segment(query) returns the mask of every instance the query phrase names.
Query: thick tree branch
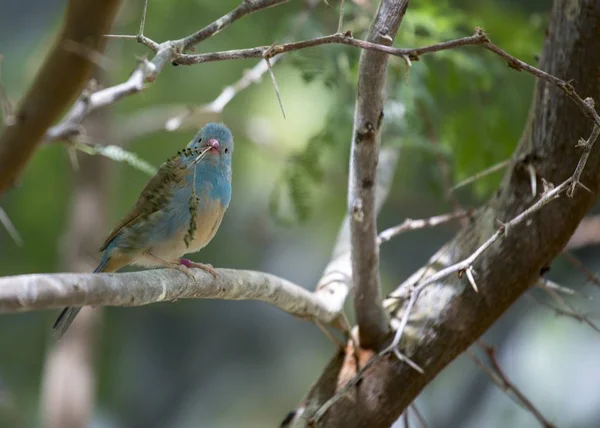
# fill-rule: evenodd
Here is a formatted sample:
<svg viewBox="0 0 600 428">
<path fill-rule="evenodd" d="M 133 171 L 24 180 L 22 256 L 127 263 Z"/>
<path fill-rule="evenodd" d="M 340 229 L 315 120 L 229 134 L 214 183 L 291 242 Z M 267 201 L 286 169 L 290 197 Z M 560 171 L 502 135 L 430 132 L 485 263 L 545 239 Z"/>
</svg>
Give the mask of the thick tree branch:
<svg viewBox="0 0 600 428">
<path fill-rule="evenodd" d="M 478 338 L 521 294 L 538 281 L 540 274 L 562 250 L 581 219 L 595 200 L 600 183 L 599 154 L 592 146 L 598 120 L 590 100 L 571 96 L 575 90 L 598 99 L 600 92 L 594 72 L 600 66 L 599 31 L 600 4 L 593 0 L 584 0 L 567 8 L 567 0 L 556 0 L 539 70 L 502 56 L 515 68 L 531 72 L 541 79 L 537 84 L 530 118 L 501 187 L 495 196 L 456 237 L 435 255 L 428 266 L 415 273 L 399 289 L 396 304 L 388 306 L 397 320 L 408 319 L 400 343 L 400 350 L 424 369 L 424 374 L 417 373 L 412 367 L 390 354 L 380 357 L 365 371 L 360 383 L 330 408 L 316 425 L 331 427 L 389 427 L 418 394 L 444 367 Z M 468 258 L 498 230 L 499 223 L 517 217 L 539 200 L 532 196 L 530 165 L 534 170 L 537 189 L 546 187 L 548 194 L 553 190 L 547 183 L 562 183 L 559 189 L 574 197 L 563 197 L 544 206 L 516 225 L 479 255 L 473 267 L 480 293 L 473 292 L 466 278 L 455 275 L 444 276 L 422 289 L 417 299 L 413 299 L 414 284 L 424 281 L 446 268 Z M 297 426 L 305 426 L 318 407 L 330 399 L 323 391 L 342 388 L 354 375 L 347 358 L 336 356 L 328 368 L 337 371 L 336 381 L 332 386 L 333 373 L 324 373 L 300 408 L 302 415 L 296 418 Z M 576 145 L 581 136 L 591 132 L 591 136 L 583 147 Z M 572 194 L 571 189 L 579 183 L 585 185 L 592 193 L 581 190 Z M 562 84 L 572 78 L 573 86 Z M 565 94 L 575 101 L 577 109 Z M 408 312 L 411 301 L 415 306 Z"/>
<path fill-rule="evenodd" d="M 348 294 L 351 288 L 352 284 L 351 240 L 350 231 L 350 215 L 346 215 L 342 223 L 330 261 L 324 270 L 321 279 L 318 281 L 315 292 L 318 295 L 327 296 L 336 301 L 340 312 L 341 312 Z M 390 191 L 399 156 L 399 148 L 383 148 L 380 154 L 380 161 L 377 168 L 377 180 L 374 211 L 376 216 L 379 213 Z"/>
<path fill-rule="evenodd" d="M 110 28 L 120 4 L 119 0 L 94 1 L 90 0 L 70 0 L 67 6 L 64 23 L 59 35 L 37 75 L 33 84 L 20 105 L 10 126 L 6 126 L 0 135 L 0 194 L 15 182 L 42 139 L 49 126 L 57 120 L 71 101 L 79 94 L 86 83 L 95 64 L 93 56 L 102 51 L 105 41 L 103 36 Z"/>
<path fill-rule="evenodd" d="M 36 274 L 4 277 L 0 278 L 0 313 L 5 313 L 56 308 L 67 306 L 137 306 L 186 298 L 222 299 L 227 300 L 259 300 L 272 304 L 289 313 L 303 319 L 313 319 L 325 324 L 332 322 L 339 315 L 337 303 L 325 295 L 316 296 L 305 289 L 286 280 L 266 273 L 226 269 L 217 269 L 219 276 L 215 279 L 211 275 L 199 272 L 193 280 L 180 272 L 170 269 L 163 269 L 130 273 L 106 274 Z"/>
<path fill-rule="evenodd" d="M 350 217 L 352 267 L 354 288 L 354 304 L 359 330 L 360 346 L 364 348 L 377 349 L 385 339 L 389 331 L 388 319 L 382 307 L 381 290 L 379 272 L 379 251 L 375 205 L 376 166 L 378 161 L 380 138 L 379 132 L 382 125 L 388 57 L 385 53 L 364 50 L 360 55 L 358 89 L 355 110 L 351 152 L 348 194 L 348 206 Z M 382 0 L 367 35 L 367 41 L 388 45 L 392 44 L 410 0 Z"/>
</svg>

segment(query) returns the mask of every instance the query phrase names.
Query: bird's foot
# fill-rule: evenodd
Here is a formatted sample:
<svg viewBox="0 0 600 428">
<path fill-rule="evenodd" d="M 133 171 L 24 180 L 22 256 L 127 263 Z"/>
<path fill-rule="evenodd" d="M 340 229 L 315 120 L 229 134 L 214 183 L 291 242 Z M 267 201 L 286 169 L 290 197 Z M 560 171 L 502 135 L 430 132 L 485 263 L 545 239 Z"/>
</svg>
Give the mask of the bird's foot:
<svg viewBox="0 0 600 428">
<path fill-rule="evenodd" d="M 183 273 L 187 276 L 192 279 L 195 279 L 195 277 L 188 267 L 182 264 L 176 263 L 177 262 L 170 264 L 169 267 L 173 268 Z"/>
<path fill-rule="evenodd" d="M 218 274 L 211 264 L 204 264 L 196 262 L 194 262 L 188 259 L 182 258 L 181 258 L 179 262 L 180 262 L 180 266 L 185 266 L 185 268 L 197 268 L 201 269 L 210 274 L 216 279 L 218 276 Z"/>
</svg>

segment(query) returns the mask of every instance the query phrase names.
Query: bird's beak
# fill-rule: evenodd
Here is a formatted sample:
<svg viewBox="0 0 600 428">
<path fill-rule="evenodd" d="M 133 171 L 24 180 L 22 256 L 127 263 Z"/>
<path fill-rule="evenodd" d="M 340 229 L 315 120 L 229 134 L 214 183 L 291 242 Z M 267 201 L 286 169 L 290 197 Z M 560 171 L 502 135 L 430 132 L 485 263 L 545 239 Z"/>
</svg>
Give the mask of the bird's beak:
<svg viewBox="0 0 600 428">
<path fill-rule="evenodd" d="M 220 145 L 219 141 L 213 138 L 211 138 L 207 141 L 206 146 L 211 148 L 214 149 L 218 151 L 219 147 L 220 149 Z"/>
<path fill-rule="evenodd" d="M 203 151 L 194 159 L 193 164 L 196 165 L 203 159 L 206 154 L 214 149 L 218 152 L 220 145 L 219 141 L 213 138 L 210 138 L 203 147 Z"/>
</svg>

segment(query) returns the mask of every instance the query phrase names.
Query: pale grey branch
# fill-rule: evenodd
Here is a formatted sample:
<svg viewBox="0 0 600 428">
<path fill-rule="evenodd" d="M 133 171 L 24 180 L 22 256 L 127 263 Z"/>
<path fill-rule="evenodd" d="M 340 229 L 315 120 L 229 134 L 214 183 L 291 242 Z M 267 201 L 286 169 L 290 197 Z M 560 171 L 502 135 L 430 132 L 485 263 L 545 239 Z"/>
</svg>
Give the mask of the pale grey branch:
<svg viewBox="0 0 600 428">
<path fill-rule="evenodd" d="M 380 130 L 383 118 L 388 55 L 380 52 L 363 50 L 360 57 L 358 86 L 354 117 L 348 189 L 348 207 L 350 218 L 352 268 L 355 297 L 354 303 L 361 347 L 376 349 L 382 344 L 389 332 L 389 322 L 382 305 L 382 301 L 379 270 L 379 251 L 375 205 L 375 188 L 380 139 Z M 388 45 L 392 44 L 410 0 L 382 0 L 367 35 L 367 42 Z"/>
<path fill-rule="evenodd" d="M 177 270 L 162 269 L 129 273 L 93 274 L 74 274 L 70 273 L 21 275 L 0 278 L 0 313 L 8 313 L 74 306 L 138 306 L 165 301 L 172 301 L 185 298 L 219 299 L 230 300 L 258 300 L 266 302 L 300 318 L 316 320 L 324 324 L 329 324 L 339 315 L 337 302 L 324 295 L 317 296 L 303 288 L 286 280 L 266 273 L 227 269 L 216 269 L 219 275 L 217 279 L 201 271 L 195 271 L 195 281 Z"/>
<path fill-rule="evenodd" d="M 140 33 L 134 38 L 140 43 L 147 47 L 156 54 L 151 61 L 143 60 L 125 82 L 93 93 L 89 96 L 84 92 L 63 120 L 57 125 L 47 131 L 45 137 L 47 141 L 66 139 L 79 133 L 82 120 L 93 111 L 97 109 L 113 103 L 124 97 L 144 90 L 146 82 L 154 82 L 166 64 L 173 62 L 181 53 L 224 29 L 237 20 L 253 12 L 287 2 L 289 0 L 247 0 L 235 9 L 194 34 L 179 40 L 170 40 L 159 44 L 143 35 L 147 6 L 145 1 L 140 28 Z M 132 38 L 127 36 L 111 36 L 115 38 Z"/>
<path fill-rule="evenodd" d="M 316 287 L 315 293 L 318 295 L 329 296 L 337 302 L 337 308 L 341 312 L 348 294 L 351 288 L 352 284 L 351 244 L 350 239 L 350 220 L 349 215 L 346 215 L 342 223 L 330 261 L 326 267 Z M 375 213 L 378 214 L 389 194 L 400 153 L 398 148 L 385 148 L 381 150 L 377 174 L 377 180 L 375 202 Z"/>
</svg>

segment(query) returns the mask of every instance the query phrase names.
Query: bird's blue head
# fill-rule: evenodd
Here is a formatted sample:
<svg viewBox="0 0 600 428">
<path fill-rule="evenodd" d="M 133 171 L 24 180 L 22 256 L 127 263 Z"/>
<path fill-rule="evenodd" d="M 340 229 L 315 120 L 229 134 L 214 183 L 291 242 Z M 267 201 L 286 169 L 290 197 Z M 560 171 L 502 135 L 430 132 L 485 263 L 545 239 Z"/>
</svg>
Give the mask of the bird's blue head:
<svg viewBox="0 0 600 428">
<path fill-rule="evenodd" d="M 203 151 L 210 148 L 203 158 L 202 163 L 206 162 L 215 165 L 230 165 L 234 146 L 232 133 L 224 124 L 218 123 L 209 123 L 204 126 L 188 144 L 187 148 L 195 150 Z"/>
</svg>

